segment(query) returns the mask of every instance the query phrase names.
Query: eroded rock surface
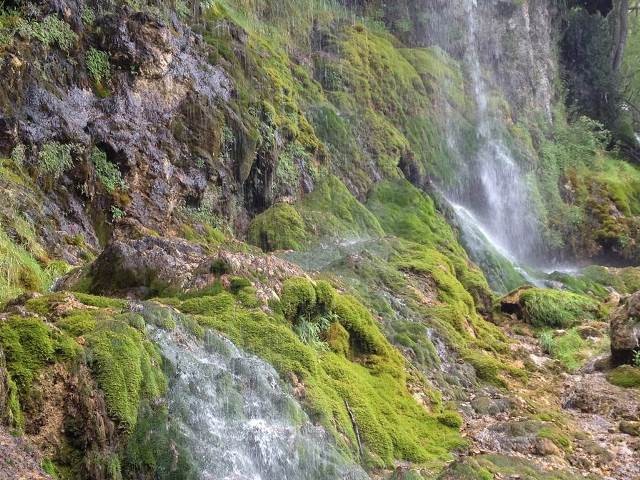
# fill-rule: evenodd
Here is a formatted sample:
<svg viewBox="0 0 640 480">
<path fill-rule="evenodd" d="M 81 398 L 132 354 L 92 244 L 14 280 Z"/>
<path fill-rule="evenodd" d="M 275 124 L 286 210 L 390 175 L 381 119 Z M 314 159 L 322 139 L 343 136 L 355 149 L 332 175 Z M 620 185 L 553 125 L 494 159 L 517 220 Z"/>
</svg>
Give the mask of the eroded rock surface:
<svg viewBox="0 0 640 480">
<path fill-rule="evenodd" d="M 610 331 L 612 360 L 615 364 L 632 363 L 635 352 L 640 349 L 640 292 L 637 292 L 630 296 L 617 308 L 612 313 L 610 319 Z"/>
</svg>

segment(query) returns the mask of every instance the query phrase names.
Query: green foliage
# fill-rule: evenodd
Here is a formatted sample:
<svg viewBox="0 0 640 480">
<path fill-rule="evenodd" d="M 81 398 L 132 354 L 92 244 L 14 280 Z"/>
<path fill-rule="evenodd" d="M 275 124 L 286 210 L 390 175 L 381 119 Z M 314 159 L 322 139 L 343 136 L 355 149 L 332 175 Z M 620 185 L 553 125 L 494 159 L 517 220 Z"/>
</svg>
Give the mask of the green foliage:
<svg viewBox="0 0 640 480">
<path fill-rule="evenodd" d="M 640 368 L 640 350 L 637 350 L 634 354 L 633 358 L 633 362 L 636 367 Z"/>
<path fill-rule="evenodd" d="M 112 193 L 117 190 L 126 190 L 126 185 L 121 174 L 116 165 L 109 161 L 105 152 L 95 147 L 94 147 L 91 153 L 91 161 L 95 169 L 96 175 L 100 182 L 109 193 Z"/>
<path fill-rule="evenodd" d="M 26 149 L 25 145 L 20 143 L 14 147 L 11 153 L 11 159 L 17 167 L 22 167 L 26 160 Z"/>
<path fill-rule="evenodd" d="M 538 288 L 533 288 L 523 291 L 520 300 L 524 310 L 526 320 L 535 326 L 540 327 L 544 326 L 562 328 L 566 328 L 585 321 L 598 319 L 600 315 L 600 307 L 596 301 L 588 297 L 564 291 Z"/>
<path fill-rule="evenodd" d="M 110 209 L 111 216 L 114 221 L 117 221 L 122 219 L 126 217 L 126 212 L 120 208 L 114 205 L 112 205 Z"/>
<path fill-rule="evenodd" d="M 625 388 L 640 388 L 640 368 L 627 365 L 623 365 L 618 367 L 607 374 L 607 380 L 614 385 Z"/>
<path fill-rule="evenodd" d="M 622 106 L 623 102 L 621 77 L 612 57 L 618 46 L 614 44 L 614 28 L 623 28 L 616 25 L 617 20 L 612 20 L 598 13 L 590 14 L 585 7 L 576 7 L 569 10 L 565 20 L 567 26 L 564 30 L 561 45 L 561 54 L 566 67 L 565 80 L 568 95 L 567 104 L 578 111 L 602 122 L 611 130 L 617 133 L 619 138 L 625 141 L 630 140 L 635 146 L 636 142 L 627 124 L 627 115 Z"/>
<path fill-rule="evenodd" d="M 109 79 L 110 75 L 110 68 L 109 53 L 94 48 L 90 48 L 86 54 L 86 63 L 89 74 L 95 82 L 103 82 Z"/>
<path fill-rule="evenodd" d="M 30 252 L 23 247 L 18 245 L 0 227 L 0 303 L 18 295 L 24 291 L 43 291 L 50 286 L 53 280 L 53 276 L 42 267 Z"/>
<path fill-rule="evenodd" d="M 72 152 L 75 146 L 71 144 L 64 144 L 54 141 L 48 142 L 42 145 L 38 153 L 38 169 L 41 175 L 56 179 L 73 166 Z"/>
<path fill-rule="evenodd" d="M 55 465 L 51 459 L 47 458 L 46 458 L 42 460 L 41 466 L 42 470 L 49 475 L 54 479 L 58 479 L 59 477 L 57 469 Z"/>
<path fill-rule="evenodd" d="M 575 371 L 579 369 L 587 358 L 590 353 L 589 346 L 582 338 L 576 329 L 572 328 L 566 332 L 560 334 L 556 336 L 550 331 L 544 331 L 539 334 L 539 340 L 544 351 L 556 359 L 569 371 Z"/>
<path fill-rule="evenodd" d="M 294 326 L 294 330 L 303 343 L 310 345 L 318 349 L 323 350 L 328 348 L 328 345 L 322 339 L 322 334 L 328 329 L 331 324 L 328 320 L 321 317 L 321 321 L 316 321 L 305 319 L 301 320 Z"/>
<path fill-rule="evenodd" d="M 69 24 L 53 15 L 49 15 L 40 22 L 36 21 L 28 21 L 21 18 L 18 22 L 17 28 L 20 35 L 27 39 L 36 39 L 48 47 L 55 45 L 67 53 L 74 47 L 78 40 L 77 34 L 71 29 Z"/>
</svg>

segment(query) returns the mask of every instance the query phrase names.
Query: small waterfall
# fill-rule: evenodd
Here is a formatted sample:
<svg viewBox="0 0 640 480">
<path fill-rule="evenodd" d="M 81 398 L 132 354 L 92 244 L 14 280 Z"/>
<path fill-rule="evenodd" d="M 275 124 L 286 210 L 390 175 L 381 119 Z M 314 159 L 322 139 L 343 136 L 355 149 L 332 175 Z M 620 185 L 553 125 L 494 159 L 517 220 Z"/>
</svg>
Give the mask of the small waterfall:
<svg viewBox="0 0 640 480">
<path fill-rule="evenodd" d="M 196 464 L 201 480 L 364 480 L 369 478 L 362 469 L 342 457 L 334 446 L 324 429 L 311 423 L 293 397 L 283 389 L 276 371 L 268 364 L 239 350 L 231 341 L 216 333 L 208 332 L 203 344 L 192 337 L 181 327 L 168 331 L 149 326 L 149 333 L 175 372 L 170 381 L 168 396 L 169 415 L 187 441 L 187 446 Z"/>
</svg>

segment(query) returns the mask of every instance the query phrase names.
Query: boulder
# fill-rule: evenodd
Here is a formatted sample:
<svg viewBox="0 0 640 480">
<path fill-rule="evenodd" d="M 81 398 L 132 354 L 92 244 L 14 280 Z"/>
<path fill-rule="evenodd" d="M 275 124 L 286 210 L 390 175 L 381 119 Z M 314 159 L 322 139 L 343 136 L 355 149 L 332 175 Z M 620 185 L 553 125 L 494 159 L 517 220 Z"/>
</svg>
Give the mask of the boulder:
<svg viewBox="0 0 640 480">
<path fill-rule="evenodd" d="M 108 245 L 91 267 L 90 273 L 91 281 L 90 290 L 95 293 L 108 295 L 125 293 L 134 296 L 146 297 L 170 289 L 185 289 L 197 272 L 209 272 L 212 264 L 201 247 L 179 239 L 152 237 L 145 237 L 137 240 L 115 241 Z"/>
<path fill-rule="evenodd" d="M 610 329 L 612 361 L 614 365 L 629 364 L 633 363 L 635 352 L 640 349 L 640 290 L 626 298 L 612 313 L 610 317 Z"/>
</svg>

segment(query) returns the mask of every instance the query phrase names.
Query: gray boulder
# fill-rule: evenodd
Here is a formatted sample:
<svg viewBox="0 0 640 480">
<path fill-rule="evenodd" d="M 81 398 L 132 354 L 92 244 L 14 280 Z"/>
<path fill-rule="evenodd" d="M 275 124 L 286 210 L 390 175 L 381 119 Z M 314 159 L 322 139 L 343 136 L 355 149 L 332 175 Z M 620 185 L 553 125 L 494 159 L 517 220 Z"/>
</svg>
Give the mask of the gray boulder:
<svg viewBox="0 0 640 480">
<path fill-rule="evenodd" d="M 615 309 L 610 316 L 610 329 L 612 361 L 615 365 L 626 364 L 631 364 L 634 359 L 634 355 L 636 351 L 640 350 L 640 291 L 633 294 L 623 301 L 620 306 Z"/>
</svg>

